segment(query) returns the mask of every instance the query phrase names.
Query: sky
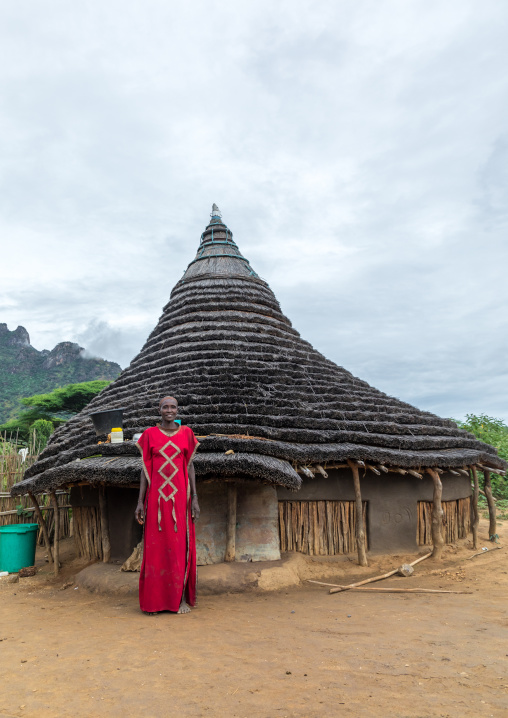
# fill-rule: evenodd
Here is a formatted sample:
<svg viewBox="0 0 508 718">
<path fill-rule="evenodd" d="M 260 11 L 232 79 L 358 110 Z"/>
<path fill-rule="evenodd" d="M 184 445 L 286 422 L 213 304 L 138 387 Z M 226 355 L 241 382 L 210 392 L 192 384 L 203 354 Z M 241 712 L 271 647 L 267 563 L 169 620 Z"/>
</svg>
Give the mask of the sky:
<svg viewBox="0 0 508 718">
<path fill-rule="evenodd" d="M 295 328 L 325 356 L 388 394 L 445 417 L 463 418 L 469 412 L 507 419 L 508 111 L 508 4 L 494 0 L 278 0 L 185 0 L 75 0 L 6 0 L 0 4 L 0 322 L 25 326 L 36 349 L 50 349 L 59 341 L 76 341 L 93 355 L 128 365 L 155 325 L 173 287 L 193 257 L 215 201 L 244 256 L 272 288 Z"/>
</svg>

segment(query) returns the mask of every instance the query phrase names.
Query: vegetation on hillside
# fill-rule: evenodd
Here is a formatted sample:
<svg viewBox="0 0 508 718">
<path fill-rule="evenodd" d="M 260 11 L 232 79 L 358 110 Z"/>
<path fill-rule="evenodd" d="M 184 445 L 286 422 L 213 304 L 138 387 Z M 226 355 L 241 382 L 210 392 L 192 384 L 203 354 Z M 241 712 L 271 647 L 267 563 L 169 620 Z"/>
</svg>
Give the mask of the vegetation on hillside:
<svg viewBox="0 0 508 718">
<path fill-rule="evenodd" d="M 85 358 L 81 346 L 71 342 L 61 342 L 50 351 L 39 351 L 31 346 L 28 333 L 22 326 L 13 331 L 9 331 L 6 324 L 0 323 L 0 423 L 16 418 L 22 408 L 21 398 L 44 392 L 50 392 L 56 388 L 79 382 L 88 382 L 94 380 L 114 380 L 120 373 L 121 369 L 118 364 L 97 358 Z"/>
<path fill-rule="evenodd" d="M 70 384 L 46 394 L 39 394 L 21 399 L 23 404 L 29 408 L 22 412 L 15 418 L 0 426 L 0 431 L 21 443 L 25 444 L 31 440 L 41 448 L 45 446 L 52 431 L 58 426 L 80 411 L 99 393 L 111 382 L 99 379 L 93 381 Z"/>
</svg>

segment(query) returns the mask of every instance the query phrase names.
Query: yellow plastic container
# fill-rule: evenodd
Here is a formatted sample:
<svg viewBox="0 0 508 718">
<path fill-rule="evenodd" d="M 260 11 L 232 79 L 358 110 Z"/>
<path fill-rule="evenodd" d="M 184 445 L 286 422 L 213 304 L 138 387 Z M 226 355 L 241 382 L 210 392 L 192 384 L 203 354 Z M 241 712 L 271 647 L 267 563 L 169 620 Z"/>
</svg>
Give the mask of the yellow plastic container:
<svg viewBox="0 0 508 718">
<path fill-rule="evenodd" d="M 122 443 L 124 440 L 123 433 L 123 429 L 121 428 L 112 428 L 111 431 L 111 443 Z"/>
</svg>

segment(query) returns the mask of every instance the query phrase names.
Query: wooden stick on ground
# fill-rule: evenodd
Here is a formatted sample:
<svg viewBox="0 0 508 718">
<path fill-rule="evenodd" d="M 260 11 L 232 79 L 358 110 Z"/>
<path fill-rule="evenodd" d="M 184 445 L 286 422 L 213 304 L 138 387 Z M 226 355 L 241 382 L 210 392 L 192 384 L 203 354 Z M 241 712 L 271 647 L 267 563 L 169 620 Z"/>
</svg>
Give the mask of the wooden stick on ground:
<svg viewBox="0 0 508 718">
<path fill-rule="evenodd" d="M 472 505 L 473 509 L 473 523 L 472 527 L 473 537 L 473 549 L 478 549 L 478 537 L 479 515 L 478 507 L 479 489 L 479 481 L 476 467 L 474 464 L 472 467 L 473 479 L 473 501 Z"/>
<path fill-rule="evenodd" d="M 340 586 L 333 584 L 308 579 L 309 582 L 325 586 L 332 586 L 340 590 L 330 591 L 330 593 L 337 593 L 345 590 L 360 591 L 395 592 L 408 592 L 443 593 L 473 593 L 471 592 L 453 591 L 432 589 L 410 588 L 399 588 L 393 587 L 394 588 L 354 586 Z"/>
<path fill-rule="evenodd" d="M 357 587 L 350 589 L 354 591 L 376 592 L 393 593 L 441 593 L 464 594 L 470 594 L 474 592 L 470 591 L 455 591 L 439 589 L 410 588 L 397 588 L 375 587 Z"/>
<path fill-rule="evenodd" d="M 362 566 L 368 566 L 365 544 L 365 533 L 363 519 L 363 508 L 361 494 L 359 473 L 357 464 L 350 460 L 348 460 L 348 464 L 350 467 L 353 475 L 356 509 L 356 536 L 358 556 L 358 563 Z"/>
<path fill-rule="evenodd" d="M 47 527 L 46 523 L 39 505 L 38 501 L 36 497 L 33 493 L 29 492 L 29 496 L 33 504 L 36 515 L 43 534 L 44 541 L 48 555 L 48 560 L 51 565 L 53 562 L 53 556 L 51 548 L 51 544 Z"/>
<path fill-rule="evenodd" d="M 489 541 L 495 541 L 497 537 L 496 507 L 492 493 L 490 473 L 486 468 L 483 469 L 484 479 L 484 492 L 487 499 L 489 514 Z"/>
<path fill-rule="evenodd" d="M 466 558 L 469 560 L 477 556 L 487 554 L 495 550 L 498 550 L 504 547 L 501 546 L 497 546 L 490 549 L 483 551 L 478 552 Z"/>
<path fill-rule="evenodd" d="M 437 470 L 430 468 L 426 468 L 433 480 L 434 485 L 432 515 L 432 524 L 433 558 L 440 560 L 441 558 L 444 545 L 443 528 L 443 518 L 444 514 L 441 501 L 442 493 L 442 483 Z"/>
<path fill-rule="evenodd" d="M 57 499 L 55 492 L 51 492 L 50 497 L 54 510 L 54 541 L 53 545 L 54 553 L 54 572 L 57 576 L 59 572 L 59 532 L 60 524 L 59 507 Z"/>
<path fill-rule="evenodd" d="M 399 567 L 385 574 L 360 581 L 353 584 L 348 585 L 344 586 L 334 585 L 334 588 L 330 592 L 330 594 L 335 593 L 352 588 L 356 588 L 370 583 L 379 581 L 394 575 L 399 571 Z M 409 565 L 413 566 L 430 557 L 433 553 L 428 553 L 423 556 L 418 558 L 409 564 Z M 334 584 L 325 584 L 328 585 L 332 585 Z"/>
<path fill-rule="evenodd" d="M 111 553 L 110 535 L 109 528 L 108 509 L 105 491 L 105 487 L 101 486 L 99 490 L 99 501 L 100 517 L 102 541 L 103 562 L 107 563 L 110 561 Z"/>
</svg>

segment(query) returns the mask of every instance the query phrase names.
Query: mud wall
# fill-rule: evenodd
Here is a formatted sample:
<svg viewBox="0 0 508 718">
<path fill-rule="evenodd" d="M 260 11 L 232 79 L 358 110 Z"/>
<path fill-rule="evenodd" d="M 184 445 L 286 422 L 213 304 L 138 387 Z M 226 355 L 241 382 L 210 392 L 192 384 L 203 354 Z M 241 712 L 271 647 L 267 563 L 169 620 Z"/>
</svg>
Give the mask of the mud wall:
<svg viewBox="0 0 508 718">
<path fill-rule="evenodd" d="M 238 483 L 237 494 L 236 561 L 255 561 L 276 560 L 280 558 L 278 527 L 278 501 L 275 487 L 252 483 Z M 196 524 L 197 558 L 198 565 L 210 564 L 223 562 L 226 548 L 227 485 L 223 482 L 197 483 L 201 513 L 200 519 Z M 142 537 L 142 527 L 135 521 L 134 516 L 139 490 L 134 488 L 106 487 L 111 547 L 111 560 L 124 562 Z M 70 502 L 73 506 L 98 508 L 99 489 L 88 486 L 72 487 Z"/>
<path fill-rule="evenodd" d="M 278 560 L 280 556 L 278 529 L 278 505 L 276 488 L 252 482 L 253 483 L 237 483 L 236 561 L 255 561 Z M 223 562 L 226 548 L 227 490 L 227 485 L 223 482 L 198 483 L 198 488 L 201 516 L 196 525 L 197 557 L 198 565 L 210 564 Z"/>
<path fill-rule="evenodd" d="M 390 473 L 379 476 L 367 471 L 364 477 L 361 472 L 361 483 L 362 499 L 368 502 L 367 515 L 367 527 L 370 551 L 380 553 L 395 553 L 401 551 L 416 551 L 418 547 L 417 541 L 418 501 L 431 501 L 433 494 L 433 483 L 429 475 L 420 480 L 415 477 Z M 282 488 L 277 489 L 278 500 L 354 500 L 353 480 L 350 470 L 329 470 L 327 479 L 319 475 L 312 479 L 304 477 L 301 489 L 295 493 Z M 441 478 L 443 485 L 443 501 L 465 498 L 471 495 L 471 485 L 468 477 L 443 474 Z"/>
</svg>

